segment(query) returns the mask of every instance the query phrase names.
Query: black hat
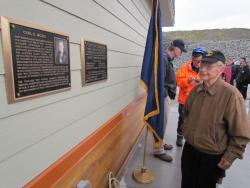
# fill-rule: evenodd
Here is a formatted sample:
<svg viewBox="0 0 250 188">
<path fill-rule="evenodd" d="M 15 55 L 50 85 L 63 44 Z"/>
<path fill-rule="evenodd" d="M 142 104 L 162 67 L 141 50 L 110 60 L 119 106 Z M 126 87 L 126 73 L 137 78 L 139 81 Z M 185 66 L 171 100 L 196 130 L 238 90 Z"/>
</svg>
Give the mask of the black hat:
<svg viewBox="0 0 250 188">
<path fill-rule="evenodd" d="M 202 60 L 203 62 L 216 63 L 217 61 L 221 61 L 221 62 L 225 63 L 226 59 L 224 55 L 221 51 L 215 50 L 207 50 L 206 54 L 203 56 Z"/>
<path fill-rule="evenodd" d="M 187 52 L 186 48 L 185 50 L 185 45 L 184 41 L 180 39 L 177 39 L 172 42 L 173 46 L 180 48 L 182 52 Z"/>
</svg>

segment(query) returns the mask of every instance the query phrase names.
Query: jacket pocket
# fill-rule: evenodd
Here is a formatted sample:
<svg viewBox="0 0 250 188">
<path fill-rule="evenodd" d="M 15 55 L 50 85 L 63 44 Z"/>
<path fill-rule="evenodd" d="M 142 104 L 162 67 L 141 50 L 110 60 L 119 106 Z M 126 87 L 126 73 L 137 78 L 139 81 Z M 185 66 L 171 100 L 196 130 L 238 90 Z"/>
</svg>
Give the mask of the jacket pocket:
<svg viewBox="0 0 250 188">
<path fill-rule="evenodd" d="M 194 137 L 194 142 L 197 147 L 204 150 L 204 151 L 208 151 L 213 152 L 218 150 L 218 147 L 215 132 L 215 125 L 213 124 L 207 124 L 205 123 L 202 125 L 197 126 Z"/>
</svg>

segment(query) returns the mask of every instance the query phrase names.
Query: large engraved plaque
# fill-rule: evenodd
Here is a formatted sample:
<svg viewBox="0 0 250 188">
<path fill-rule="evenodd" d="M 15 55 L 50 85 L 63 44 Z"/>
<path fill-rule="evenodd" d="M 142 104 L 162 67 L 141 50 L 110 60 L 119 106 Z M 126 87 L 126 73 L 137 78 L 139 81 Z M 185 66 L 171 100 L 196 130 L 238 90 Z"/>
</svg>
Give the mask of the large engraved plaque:
<svg viewBox="0 0 250 188">
<path fill-rule="evenodd" d="M 82 73 L 82 85 L 98 82 L 100 81 L 107 80 L 107 45 L 94 42 L 85 40 L 81 37 L 81 53 Z"/>
<path fill-rule="evenodd" d="M 6 83 L 8 98 L 8 102 L 11 103 L 31 98 L 67 90 L 71 88 L 70 73 L 69 40 L 68 35 L 63 33 L 56 32 L 41 26 L 37 26 L 5 17 L 1 17 L 2 36 L 4 61 L 6 78 Z"/>
</svg>

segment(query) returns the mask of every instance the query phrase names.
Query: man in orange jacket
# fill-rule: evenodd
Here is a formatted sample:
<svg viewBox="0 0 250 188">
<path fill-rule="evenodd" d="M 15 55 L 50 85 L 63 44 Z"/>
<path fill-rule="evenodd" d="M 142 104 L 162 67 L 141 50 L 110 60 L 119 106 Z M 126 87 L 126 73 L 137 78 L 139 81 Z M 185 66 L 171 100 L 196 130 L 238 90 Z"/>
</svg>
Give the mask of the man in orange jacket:
<svg viewBox="0 0 250 188">
<path fill-rule="evenodd" d="M 182 127 L 184 116 L 184 105 L 186 101 L 187 97 L 193 88 L 195 86 L 199 83 L 200 83 L 199 75 L 198 74 L 199 70 L 199 66 L 202 58 L 205 53 L 205 49 L 203 48 L 194 48 L 192 52 L 192 59 L 187 61 L 178 71 L 176 77 L 177 85 L 179 88 L 179 96 L 178 100 L 179 104 L 178 110 L 179 114 L 178 124 L 176 145 L 180 147 L 184 146 L 183 145 L 183 142 Z"/>
</svg>

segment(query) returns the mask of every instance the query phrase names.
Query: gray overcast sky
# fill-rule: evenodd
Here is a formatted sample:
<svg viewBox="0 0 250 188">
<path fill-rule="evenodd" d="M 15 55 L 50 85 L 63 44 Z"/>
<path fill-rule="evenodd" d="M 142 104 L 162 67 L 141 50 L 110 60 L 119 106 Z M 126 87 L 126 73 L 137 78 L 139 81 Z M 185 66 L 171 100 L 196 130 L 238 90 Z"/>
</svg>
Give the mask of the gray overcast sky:
<svg viewBox="0 0 250 188">
<path fill-rule="evenodd" d="M 163 31 L 182 30 L 197 30 L 204 29 L 227 28 L 250 28 L 250 0 L 175 0 L 175 27 L 169 27 L 163 28 Z"/>
</svg>

